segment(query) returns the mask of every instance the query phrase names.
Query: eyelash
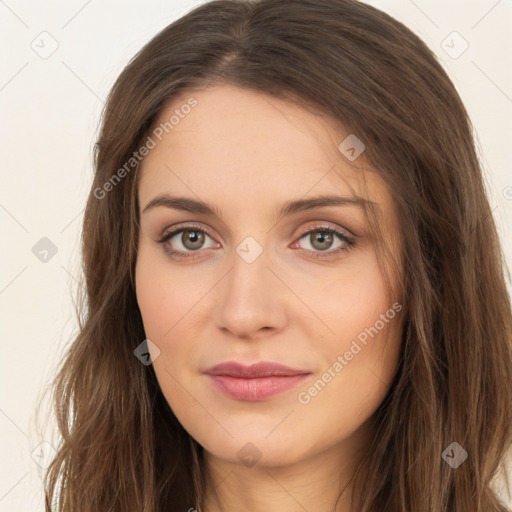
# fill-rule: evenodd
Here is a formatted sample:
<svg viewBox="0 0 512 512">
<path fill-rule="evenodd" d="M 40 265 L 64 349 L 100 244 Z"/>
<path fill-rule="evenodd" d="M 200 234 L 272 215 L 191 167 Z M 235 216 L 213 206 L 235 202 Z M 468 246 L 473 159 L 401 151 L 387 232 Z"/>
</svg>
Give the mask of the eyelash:
<svg viewBox="0 0 512 512">
<path fill-rule="evenodd" d="M 340 246 L 334 250 L 326 251 L 313 251 L 302 249 L 310 256 L 316 259 L 326 259 L 334 257 L 350 250 L 355 244 L 355 240 L 347 234 L 332 227 L 323 226 L 319 226 L 301 233 L 297 239 L 297 241 L 312 233 L 319 232 L 324 233 L 326 232 L 337 236 L 347 247 Z M 178 234 L 184 231 L 196 231 L 208 235 L 211 239 L 215 239 L 208 231 L 203 228 L 196 225 L 180 226 L 170 232 L 164 234 L 157 242 L 164 246 L 164 251 L 170 256 L 179 260 L 183 260 L 191 258 L 194 259 L 196 254 L 202 252 L 202 250 L 184 252 L 172 249 L 168 245 L 164 245 L 169 240 Z"/>
</svg>

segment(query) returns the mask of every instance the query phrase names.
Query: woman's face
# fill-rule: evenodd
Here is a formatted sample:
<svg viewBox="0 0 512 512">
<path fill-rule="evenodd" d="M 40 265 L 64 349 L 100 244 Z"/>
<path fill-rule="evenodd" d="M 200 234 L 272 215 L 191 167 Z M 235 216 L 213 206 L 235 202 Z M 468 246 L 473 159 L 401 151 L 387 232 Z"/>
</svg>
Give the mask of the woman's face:
<svg viewBox="0 0 512 512">
<path fill-rule="evenodd" d="M 396 369 L 400 346 L 401 304 L 390 299 L 360 202 L 373 201 L 384 219 L 381 228 L 393 255 L 398 256 L 397 226 L 390 195 L 376 174 L 352 168 L 349 161 L 363 146 L 350 147 L 353 137 L 342 145 L 347 160 L 337 147 L 348 135 L 332 122 L 290 103 L 262 94 L 225 85 L 180 97 L 159 117 L 165 129 L 156 127 L 140 172 L 139 193 L 141 224 L 136 272 L 136 292 L 147 338 L 151 341 L 153 364 L 163 394 L 183 427 L 213 456 L 236 464 L 271 466 L 291 464 L 327 452 L 345 454 L 387 392 Z M 340 198 L 323 205 L 313 200 L 321 196 Z M 366 179 L 365 194 L 360 186 L 363 171 Z M 364 152 L 353 164 L 363 162 Z"/>
</svg>

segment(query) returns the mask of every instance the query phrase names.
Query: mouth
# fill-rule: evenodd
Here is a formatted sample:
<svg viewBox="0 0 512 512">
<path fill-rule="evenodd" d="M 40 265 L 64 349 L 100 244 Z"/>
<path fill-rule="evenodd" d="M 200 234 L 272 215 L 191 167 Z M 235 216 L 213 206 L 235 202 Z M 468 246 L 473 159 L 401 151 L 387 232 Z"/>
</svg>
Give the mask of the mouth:
<svg viewBox="0 0 512 512">
<path fill-rule="evenodd" d="M 214 388 L 230 398 L 247 401 L 260 401 L 265 400 L 284 392 L 298 385 L 311 375 L 310 371 L 292 368 L 272 362 L 262 362 L 246 366 L 236 362 L 225 362 L 208 369 L 203 372 L 209 379 Z"/>
</svg>

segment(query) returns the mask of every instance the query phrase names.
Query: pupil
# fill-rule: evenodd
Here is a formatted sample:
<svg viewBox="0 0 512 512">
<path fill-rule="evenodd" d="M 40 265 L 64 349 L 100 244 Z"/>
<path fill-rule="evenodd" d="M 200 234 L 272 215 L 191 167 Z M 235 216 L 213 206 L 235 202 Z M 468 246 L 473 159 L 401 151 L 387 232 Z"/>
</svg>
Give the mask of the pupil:
<svg viewBox="0 0 512 512">
<path fill-rule="evenodd" d="M 204 235 L 198 232 L 194 231 L 185 231 L 183 235 L 184 239 L 183 244 L 190 249 L 196 249 L 201 246 L 203 241 Z"/>
<path fill-rule="evenodd" d="M 331 234 L 327 232 L 317 232 L 317 234 L 314 238 L 314 242 L 313 244 L 314 246 L 316 242 L 320 242 L 320 247 L 316 247 L 319 249 L 324 249 L 324 250 L 328 248 L 332 242 L 332 234 Z M 321 244 L 325 244 L 326 241 L 327 243 L 327 247 Z"/>
</svg>

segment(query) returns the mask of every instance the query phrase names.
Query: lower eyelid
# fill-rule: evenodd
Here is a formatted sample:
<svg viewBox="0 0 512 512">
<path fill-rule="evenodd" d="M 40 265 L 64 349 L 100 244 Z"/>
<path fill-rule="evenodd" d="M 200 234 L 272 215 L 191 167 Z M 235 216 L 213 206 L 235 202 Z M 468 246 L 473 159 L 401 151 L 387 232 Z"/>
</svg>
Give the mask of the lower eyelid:
<svg viewBox="0 0 512 512">
<path fill-rule="evenodd" d="M 353 239 L 344 233 L 333 229 L 320 229 L 316 228 L 300 235 L 292 245 L 293 248 L 299 247 L 299 241 L 315 232 L 328 232 L 337 238 L 341 244 L 336 247 L 327 249 L 325 251 L 302 248 L 302 250 L 313 255 L 317 258 L 327 257 L 334 257 L 345 251 L 349 250 L 355 243 Z"/>
<path fill-rule="evenodd" d="M 218 244 L 212 236 L 207 232 L 203 229 L 194 228 L 190 228 L 182 228 L 173 231 L 163 236 L 159 243 L 167 244 L 175 237 L 182 234 L 185 231 L 196 231 L 202 233 L 216 244 Z M 187 252 L 192 253 L 199 252 L 205 249 L 203 247 L 195 251 L 184 251 L 180 249 L 174 251 L 178 252 Z M 214 248 L 212 247 L 207 247 L 206 249 Z"/>
<path fill-rule="evenodd" d="M 341 231 L 332 228 L 320 227 L 312 228 L 300 234 L 295 240 L 292 245 L 296 245 L 299 241 L 315 232 L 327 232 L 337 237 L 340 242 L 349 246 L 349 247 L 343 249 L 341 245 L 334 249 L 329 249 L 325 251 L 318 251 L 307 249 L 301 249 L 304 251 L 315 254 L 321 255 L 325 253 L 326 257 L 330 255 L 335 255 L 339 252 L 349 249 L 354 243 L 353 238 Z M 184 226 L 173 230 L 169 233 L 164 234 L 158 242 L 163 245 L 166 245 L 171 239 L 185 231 L 198 231 L 209 237 L 214 243 L 218 244 L 213 236 L 208 233 L 205 229 L 194 226 Z M 214 247 L 201 248 L 195 251 L 188 250 L 186 251 L 179 249 L 172 249 L 168 247 L 166 251 L 176 254 L 192 255 Z"/>
</svg>

